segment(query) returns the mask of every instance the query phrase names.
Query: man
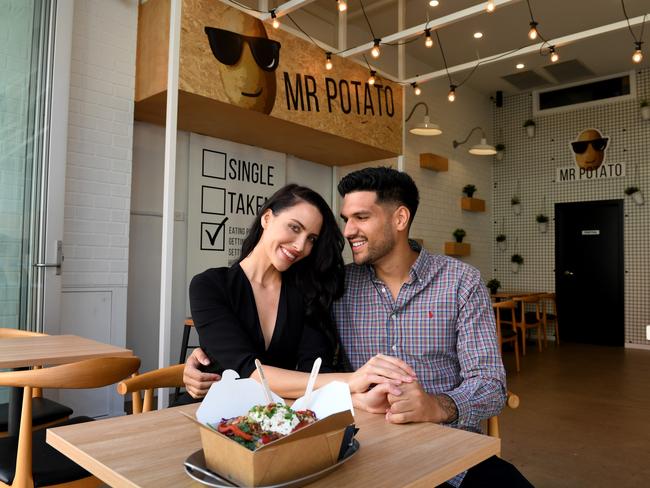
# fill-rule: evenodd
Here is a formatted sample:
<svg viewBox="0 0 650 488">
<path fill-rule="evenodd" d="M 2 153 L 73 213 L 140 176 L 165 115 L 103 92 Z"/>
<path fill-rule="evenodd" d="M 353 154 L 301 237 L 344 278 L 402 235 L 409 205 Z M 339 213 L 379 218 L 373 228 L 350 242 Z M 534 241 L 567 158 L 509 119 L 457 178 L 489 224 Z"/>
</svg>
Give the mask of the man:
<svg viewBox="0 0 650 488">
<path fill-rule="evenodd" d="M 345 176 L 337 187 L 343 199 L 341 215 L 345 223 L 344 235 L 350 244 L 354 262 L 346 267 L 346 292 L 334 306 L 333 311 L 342 345 L 352 368 L 360 368 L 377 353 L 395 356 L 411 364 L 418 380 L 398 386 L 399 392 L 376 387 L 366 393 L 365 410 L 385 414 L 387 422 L 398 423 L 431 421 L 479 432 L 479 422 L 500 412 L 506 399 L 505 374 L 496 339 L 496 328 L 488 293 L 477 270 L 457 260 L 412 249 L 409 244 L 408 233 L 419 203 L 418 189 L 409 175 L 389 168 L 367 168 Z M 531 486 L 512 465 L 495 456 L 449 481 L 450 486 Z M 196 370 L 198 351 L 187 360 L 184 382 L 193 396 L 205 394 L 208 377 Z"/>
</svg>

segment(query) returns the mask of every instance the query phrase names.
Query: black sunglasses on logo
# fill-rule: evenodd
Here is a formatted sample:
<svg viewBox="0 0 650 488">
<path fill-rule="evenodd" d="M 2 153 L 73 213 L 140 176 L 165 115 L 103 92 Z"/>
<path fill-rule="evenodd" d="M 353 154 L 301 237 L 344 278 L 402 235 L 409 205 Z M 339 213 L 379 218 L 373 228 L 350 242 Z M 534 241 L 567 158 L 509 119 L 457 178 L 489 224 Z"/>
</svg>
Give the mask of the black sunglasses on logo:
<svg viewBox="0 0 650 488">
<path fill-rule="evenodd" d="M 572 149 L 575 154 L 580 154 L 584 153 L 587 149 L 589 144 L 591 144 L 592 148 L 597 151 L 603 151 L 607 146 L 608 138 L 599 138 L 591 140 L 571 142 Z"/>
<path fill-rule="evenodd" d="M 257 64 L 261 69 L 271 72 L 276 70 L 279 64 L 279 53 L 281 45 L 278 41 L 265 38 L 247 36 L 233 32 L 218 28 L 210 27 L 205 27 L 205 31 L 213 54 L 217 60 L 226 65 L 232 66 L 240 60 L 243 51 L 244 43 L 248 43 L 253 56 Z"/>
</svg>

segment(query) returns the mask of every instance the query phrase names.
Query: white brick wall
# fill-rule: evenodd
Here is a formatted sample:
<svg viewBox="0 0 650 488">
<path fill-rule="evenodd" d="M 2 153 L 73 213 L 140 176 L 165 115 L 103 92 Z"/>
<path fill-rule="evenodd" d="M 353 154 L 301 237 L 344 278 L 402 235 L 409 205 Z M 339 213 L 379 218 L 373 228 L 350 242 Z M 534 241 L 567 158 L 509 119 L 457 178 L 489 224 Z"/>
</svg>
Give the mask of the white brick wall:
<svg viewBox="0 0 650 488">
<path fill-rule="evenodd" d="M 131 184 L 133 117 L 137 23 L 137 2 L 113 0 L 77 0 L 75 4 L 70 89 L 68 144 L 68 159 L 66 173 L 64 240 L 65 270 L 62 287 L 95 286 L 126 286 L 128 279 L 128 231 Z"/>
</svg>

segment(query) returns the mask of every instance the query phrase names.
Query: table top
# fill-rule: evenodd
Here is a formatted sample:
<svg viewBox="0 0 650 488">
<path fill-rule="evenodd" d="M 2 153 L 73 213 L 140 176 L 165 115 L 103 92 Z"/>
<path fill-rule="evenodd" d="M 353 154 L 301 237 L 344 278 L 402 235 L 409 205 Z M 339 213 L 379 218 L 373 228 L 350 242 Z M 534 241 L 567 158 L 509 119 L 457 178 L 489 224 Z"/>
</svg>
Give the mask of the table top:
<svg viewBox="0 0 650 488">
<path fill-rule="evenodd" d="M 492 294 L 492 297 L 499 299 L 502 298 L 512 298 L 530 295 L 533 295 L 543 293 L 541 292 L 499 292 Z"/>
<path fill-rule="evenodd" d="M 132 351 L 130 350 L 73 335 L 47 335 L 41 336 L 0 339 L 0 368 L 14 368 L 41 365 L 58 365 L 92 358 L 110 356 L 133 356 Z"/>
<path fill-rule="evenodd" d="M 189 487 L 203 486 L 190 478 L 184 471 L 183 462 L 191 454 L 201 448 L 199 429 L 180 413 L 194 414 L 198 405 L 194 404 L 141 414 L 106 419 L 86 424 L 47 429 L 47 442 L 106 483 L 114 487 L 164 486 Z M 500 452 L 500 439 L 494 438 L 428 423 L 395 425 L 386 422 L 383 415 L 375 415 L 357 410 L 355 421 L 360 430 L 357 435 L 361 448 L 355 456 L 328 476 L 309 485 L 310 488 L 338 486 L 409 487 L 430 487 L 441 483 L 485 459 Z"/>
</svg>

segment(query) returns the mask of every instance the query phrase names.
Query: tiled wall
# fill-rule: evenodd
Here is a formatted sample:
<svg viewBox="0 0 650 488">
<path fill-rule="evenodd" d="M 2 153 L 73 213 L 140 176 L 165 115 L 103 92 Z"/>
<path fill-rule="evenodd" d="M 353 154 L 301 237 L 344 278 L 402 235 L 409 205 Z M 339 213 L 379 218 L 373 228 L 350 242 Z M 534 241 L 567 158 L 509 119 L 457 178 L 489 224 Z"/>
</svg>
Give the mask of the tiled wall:
<svg viewBox="0 0 650 488">
<path fill-rule="evenodd" d="M 24 27 L 31 24 L 32 3 L 21 0 L 3 0 L 0 4 L 3 13 L 0 17 L 0 327 L 17 327 L 20 292 L 20 279 L 21 247 L 23 228 L 23 205 L 26 163 L 25 155 L 26 139 L 27 103 L 29 80 L 29 70 L 32 32 Z"/>
<path fill-rule="evenodd" d="M 506 145 L 504 160 L 494 163 L 494 206 L 492 232 L 492 242 L 501 233 L 508 235 L 508 249 L 504 252 L 493 246 L 493 277 L 499 279 L 503 289 L 554 290 L 555 238 L 553 220 L 555 203 L 616 199 L 625 199 L 625 343 L 646 345 L 650 344 L 645 338 L 645 325 L 650 323 L 650 253 L 648 246 L 650 231 L 650 205 L 637 206 L 623 192 L 627 186 L 636 185 L 650 197 L 650 122 L 641 120 L 638 100 L 650 98 L 650 70 L 636 72 L 637 100 L 604 103 L 591 107 L 536 117 L 536 136 L 530 139 L 521 124 L 527 119 L 532 118 L 532 96 L 528 94 L 505 97 L 503 108 L 494 108 L 494 129 L 498 141 Z M 575 164 L 567 143 L 582 130 L 589 127 L 600 129 L 604 135 L 610 137 L 605 162 L 626 162 L 627 177 L 590 182 L 554 183 L 556 168 Z M 545 235 L 538 232 L 535 217 L 539 212 L 550 216 L 549 229 Z M 522 255 L 525 261 L 519 272 L 515 274 L 510 270 L 510 257 L 515 252 Z M 515 217 L 509 200 L 515 193 L 521 197 L 521 215 Z"/>
</svg>

